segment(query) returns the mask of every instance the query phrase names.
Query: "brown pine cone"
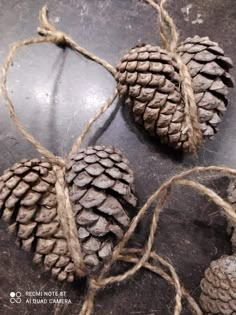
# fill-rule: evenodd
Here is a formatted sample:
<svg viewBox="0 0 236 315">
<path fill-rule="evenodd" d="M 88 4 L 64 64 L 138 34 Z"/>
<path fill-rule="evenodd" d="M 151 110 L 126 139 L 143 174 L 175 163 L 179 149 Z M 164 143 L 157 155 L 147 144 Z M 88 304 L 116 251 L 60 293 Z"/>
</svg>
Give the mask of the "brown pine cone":
<svg viewBox="0 0 236 315">
<path fill-rule="evenodd" d="M 228 200 L 232 205 L 236 212 L 236 180 L 232 180 L 229 185 L 227 189 L 227 198 Z M 228 222 L 228 231 L 231 236 L 232 250 L 235 255 L 236 253 L 236 227 L 234 223 L 232 222 Z"/>
<path fill-rule="evenodd" d="M 202 292 L 200 298 L 200 302 L 202 307 L 206 314 L 211 315 L 215 314 L 220 315 L 236 315 L 236 254 L 231 256 L 223 256 L 219 259 L 211 263 L 209 268 L 205 272 L 205 278 L 201 282 L 201 288 Z"/>
<path fill-rule="evenodd" d="M 81 244 L 84 262 L 91 270 L 96 269 L 106 260 L 111 256 L 113 248 L 123 236 L 125 231 L 130 223 L 130 219 L 126 212 L 130 208 L 136 206 L 137 200 L 133 193 L 133 186 L 134 180 L 133 173 L 128 166 L 128 161 L 122 155 L 120 151 L 111 147 L 96 146 L 82 149 L 72 157 L 67 167 L 67 173 L 66 180 L 69 187 L 71 199 L 75 213 L 78 230 L 78 234 Z"/>
<path fill-rule="evenodd" d="M 120 96 L 124 96 L 131 107 L 135 121 L 144 126 L 145 130 L 151 135 L 159 137 L 161 141 L 177 149 L 189 150 L 189 140 L 186 131 L 184 109 L 184 105 L 181 93 L 181 82 L 178 68 L 169 52 L 157 46 L 146 45 L 132 49 L 121 59 L 121 63 L 117 67 L 116 79 L 118 84 L 117 86 Z M 227 102 L 225 95 L 227 94 L 227 87 L 232 87 L 233 83 L 232 79 L 228 72 L 229 68 L 233 66 L 230 58 L 224 57 L 224 53 L 217 43 L 213 43 L 207 38 L 201 38 L 197 36 L 193 38 L 189 38 L 177 48 L 184 62 L 188 67 L 193 80 L 193 87 L 198 110 L 198 116 L 203 136 L 207 137 L 211 137 L 217 132 L 217 126 L 221 120 L 220 117 L 226 108 Z"/>
<path fill-rule="evenodd" d="M 96 146 L 82 150 L 67 164 L 66 178 L 68 182 L 72 204 L 76 219 L 84 260 L 89 272 L 96 271 L 111 254 L 114 247 L 120 239 L 128 225 L 130 220 L 124 210 L 136 205 L 136 199 L 133 194 L 133 176 L 126 161 L 116 149 Z M 57 201 L 55 188 L 56 176 L 51 164 L 43 159 L 35 159 L 31 160 L 23 160 L 4 172 L 0 179 L 0 214 L 9 224 L 9 230 L 17 235 L 17 243 L 27 251 L 34 250 L 34 263 L 42 263 L 46 270 L 51 270 L 52 274 L 61 281 L 66 280 L 70 282 L 74 280 L 75 274 L 74 266 L 57 212 Z"/>
</svg>

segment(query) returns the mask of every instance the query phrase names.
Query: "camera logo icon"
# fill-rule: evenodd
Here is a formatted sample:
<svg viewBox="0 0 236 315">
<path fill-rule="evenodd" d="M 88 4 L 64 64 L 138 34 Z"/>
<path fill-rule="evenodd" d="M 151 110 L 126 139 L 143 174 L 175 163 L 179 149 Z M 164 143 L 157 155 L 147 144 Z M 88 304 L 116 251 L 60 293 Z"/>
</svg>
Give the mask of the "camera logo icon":
<svg viewBox="0 0 236 315">
<path fill-rule="evenodd" d="M 17 303 L 17 304 L 21 303 L 22 299 L 21 298 L 21 292 L 17 291 L 18 292 L 10 292 L 10 303 L 12 304 Z"/>
</svg>

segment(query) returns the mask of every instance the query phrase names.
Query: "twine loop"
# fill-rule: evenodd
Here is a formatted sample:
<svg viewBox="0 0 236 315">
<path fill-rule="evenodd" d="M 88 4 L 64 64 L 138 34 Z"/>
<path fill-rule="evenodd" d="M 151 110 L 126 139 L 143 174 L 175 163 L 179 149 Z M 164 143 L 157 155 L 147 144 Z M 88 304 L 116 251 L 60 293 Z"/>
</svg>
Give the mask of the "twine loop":
<svg viewBox="0 0 236 315">
<path fill-rule="evenodd" d="M 65 181 L 65 168 L 54 165 L 53 169 L 56 175 L 57 180 L 55 185 L 57 198 L 57 210 L 62 228 L 64 232 L 67 242 L 69 252 L 75 267 L 76 274 L 82 277 L 87 276 L 87 271 L 84 262 L 83 263 L 81 248 L 78 236 L 76 222 L 75 222 L 73 210 L 71 204 L 69 195 L 69 191 Z"/>
<path fill-rule="evenodd" d="M 173 20 L 165 9 L 164 6 L 167 0 L 161 0 L 160 5 L 154 0 L 144 0 L 147 2 L 159 13 L 160 34 L 162 42 L 163 47 L 169 52 L 176 64 L 179 70 L 180 81 L 181 83 L 180 89 L 184 106 L 185 120 L 185 127 L 183 132 L 188 134 L 189 147 L 188 151 L 196 153 L 197 149 L 203 142 L 203 137 L 199 121 L 198 114 L 197 106 L 194 94 L 191 76 L 187 67 L 180 56 L 177 51 L 179 36 L 176 26 Z"/>
<path fill-rule="evenodd" d="M 197 148 L 202 144 L 203 138 L 201 129 L 198 117 L 198 112 L 195 98 L 192 83 L 192 79 L 187 67 L 182 60 L 182 58 L 176 53 L 174 53 L 174 59 L 175 59 L 179 69 L 179 73 L 181 80 L 181 84 L 180 88 L 181 90 L 181 94 L 183 98 L 185 118 L 186 132 L 188 135 L 189 147 L 189 151 L 196 153 Z"/>
<path fill-rule="evenodd" d="M 175 269 L 169 260 L 157 254 L 153 249 L 153 244 L 158 226 L 159 218 L 171 193 L 171 187 L 178 185 L 187 186 L 192 188 L 205 195 L 223 210 L 222 212 L 232 223 L 236 225 L 236 213 L 232 206 L 221 198 L 217 193 L 196 181 L 189 179 L 189 176 L 208 172 L 213 176 L 213 172 L 230 176 L 236 176 L 236 170 L 222 166 L 213 166 L 203 167 L 199 166 L 183 172 L 174 176 L 165 182 L 158 188 L 137 213 L 130 225 L 123 238 L 113 251 L 112 258 L 102 269 L 96 277 L 88 276 L 88 290 L 81 310 L 79 315 L 88 315 L 92 314 L 94 306 L 94 302 L 97 291 L 109 284 L 125 281 L 143 267 L 154 273 L 159 275 L 175 288 L 175 300 L 174 315 L 179 315 L 182 310 L 182 301 L 183 297 L 187 300 L 192 314 L 199 315 L 203 315 L 202 311 L 195 300 L 185 289 L 181 283 Z M 56 156 L 42 145 L 24 126 L 17 116 L 13 105 L 6 88 L 7 82 L 7 74 L 17 49 L 25 45 L 36 43 L 51 42 L 57 44 L 65 44 L 72 49 L 83 54 L 87 57 L 102 65 L 114 75 L 115 69 L 105 61 L 86 50 L 74 41 L 71 37 L 66 34 L 56 30 L 56 28 L 50 24 L 47 18 L 47 10 L 45 6 L 41 11 L 40 16 L 40 21 L 43 31 L 43 37 L 32 38 L 16 42 L 10 48 L 2 69 L 2 92 L 11 118 L 17 128 L 24 138 L 32 144 L 40 154 L 47 158 L 53 165 L 53 169 L 57 177 L 56 188 L 58 203 L 57 211 L 61 222 L 71 256 L 75 266 L 76 272 L 79 276 L 84 276 L 88 273 L 82 259 L 81 249 L 77 232 L 76 224 L 69 196 L 69 190 L 65 181 L 65 160 Z M 153 204 L 154 208 L 151 218 L 148 237 L 142 249 L 136 248 L 127 248 L 126 245 L 134 233 L 138 225 Z M 68 157 L 78 150 L 84 138 L 88 133 L 95 121 L 111 106 L 117 95 L 116 88 L 112 95 L 101 107 L 94 115 L 85 126 L 81 134 L 73 145 Z M 165 15 L 163 7 L 165 0 L 162 0 L 160 8 L 162 8 L 161 15 L 164 22 L 161 27 L 162 31 L 161 36 L 168 46 L 170 50 L 174 50 L 179 36 L 174 32 L 174 28 L 168 28 L 173 40 L 173 45 L 167 39 L 167 32 L 165 28 L 166 23 L 171 24 L 172 19 Z M 110 275 L 113 264 L 118 261 L 122 261 L 134 265 L 123 273 L 114 276 Z M 189 104 L 186 110 L 188 112 L 192 112 L 193 101 L 189 95 L 188 86 L 189 82 L 184 80 L 184 84 Z M 186 69 L 184 67 L 180 67 L 183 76 Z M 154 3 L 159 10 L 157 3 L 152 0 L 145 0 Z M 191 120 L 194 132 L 196 128 Z"/>
</svg>

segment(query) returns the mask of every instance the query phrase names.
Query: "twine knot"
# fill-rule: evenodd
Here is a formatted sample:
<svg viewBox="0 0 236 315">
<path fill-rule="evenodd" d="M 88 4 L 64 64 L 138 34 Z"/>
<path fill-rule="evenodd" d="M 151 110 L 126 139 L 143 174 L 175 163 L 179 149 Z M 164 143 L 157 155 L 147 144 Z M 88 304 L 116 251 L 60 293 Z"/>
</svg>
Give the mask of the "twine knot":
<svg viewBox="0 0 236 315">
<path fill-rule="evenodd" d="M 64 33 L 59 31 L 57 31 L 53 33 L 54 39 L 55 39 L 55 43 L 58 45 L 62 45 L 62 46 L 66 45 L 66 38 Z"/>
<path fill-rule="evenodd" d="M 66 46 L 67 44 L 66 36 L 63 32 L 55 30 L 50 30 L 43 28 L 39 27 L 38 26 L 37 31 L 40 36 L 47 37 L 51 39 L 50 41 L 56 44 L 57 45 L 62 46 Z"/>
<path fill-rule="evenodd" d="M 89 281 L 89 283 L 90 289 L 94 290 L 98 290 L 102 288 L 103 286 L 99 281 L 94 278 L 91 277 Z"/>
</svg>

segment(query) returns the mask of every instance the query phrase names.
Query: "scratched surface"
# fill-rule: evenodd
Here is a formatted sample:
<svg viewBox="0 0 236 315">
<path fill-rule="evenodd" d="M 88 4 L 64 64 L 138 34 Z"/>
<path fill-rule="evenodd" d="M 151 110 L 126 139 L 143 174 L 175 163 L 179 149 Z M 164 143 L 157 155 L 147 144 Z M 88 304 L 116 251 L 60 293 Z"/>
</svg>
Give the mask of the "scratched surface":
<svg viewBox="0 0 236 315">
<path fill-rule="evenodd" d="M 8 89 L 20 117 L 25 124 L 40 141 L 57 155 L 65 156 L 85 123 L 113 91 L 115 84 L 114 79 L 100 66 L 68 50 L 63 50 L 51 44 L 38 44 L 20 50 L 10 71 Z M 206 142 L 199 152 L 197 158 L 174 152 L 156 143 L 135 126 L 126 109 L 119 101 L 97 122 L 84 144 L 112 144 L 122 149 L 130 161 L 135 172 L 137 193 L 140 206 L 156 190 L 163 181 L 181 170 L 197 165 L 224 165 L 236 167 L 235 151 L 236 145 L 236 113 L 235 108 L 236 94 L 235 90 L 230 93 L 229 107 L 215 140 Z M 230 252 L 230 244 L 225 228 L 226 224 L 219 214 L 218 209 L 207 200 L 189 189 L 178 188 L 172 192 L 171 199 L 162 213 L 158 233 L 156 237 L 155 247 L 158 252 L 170 258 L 180 276 L 182 282 L 195 298 L 199 299 L 199 283 L 205 269 L 211 260 Z M 149 6 L 138 0 L 48 0 L 52 22 L 60 29 L 67 32 L 82 45 L 115 65 L 126 51 L 139 42 L 143 42 L 156 44 L 160 43 L 156 21 L 156 14 Z M 41 273 L 40 268 L 32 264 L 32 254 L 23 252 L 16 247 L 13 239 L 7 234 L 5 224 L 0 224 L 0 315 L 38 315 L 51 314 L 54 305 L 46 304 L 26 304 L 25 299 L 18 306 L 9 302 L 10 291 L 20 291 L 24 295 L 26 291 L 41 291 L 61 290 L 62 284 L 51 279 L 48 273 Z M 115 315 L 142 314 L 148 315 L 161 314 L 167 315 L 173 313 L 174 291 L 160 278 L 146 271 L 141 271 L 128 281 L 105 289 L 97 296 L 96 315 L 111 314 Z M 182 39 L 193 35 L 208 36 L 213 40 L 219 42 L 229 56 L 234 60 L 236 36 L 236 2 L 232 0 L 181 0 L 175 1 L 171 0 L 169 8 L 176 21 Z M 1 34 L 0 61 L 6 54 L 8 45 L 13 41 L 31 36 L 36 33 L 38 11 L 45 1 L 23 0 L 0 0 L 0 30 Z M 15 162 L 26 157 L 30 158 L 38 155 L 35 151 L 18 133 L 10 121 L 2 100 L 0 99 L 0 172 Z M 83 299 L 85 283 L 79 282 L 63 287 L 72 303 L 65 314 L 78 314 Z M 150 209 L 132 241 L 136 245 L 142 245 L 147 235 L 151 213 Z M 228 182 L 226 178 L 216 180 L 210 184 L 224 195 L 225 188 Z M 185 305 L 183 314 L 190 314 Z M 231 72 L 235 77 L 236 70 Z"/>
</svg>

